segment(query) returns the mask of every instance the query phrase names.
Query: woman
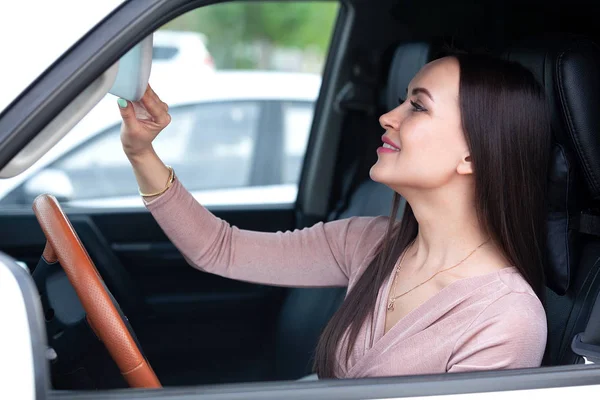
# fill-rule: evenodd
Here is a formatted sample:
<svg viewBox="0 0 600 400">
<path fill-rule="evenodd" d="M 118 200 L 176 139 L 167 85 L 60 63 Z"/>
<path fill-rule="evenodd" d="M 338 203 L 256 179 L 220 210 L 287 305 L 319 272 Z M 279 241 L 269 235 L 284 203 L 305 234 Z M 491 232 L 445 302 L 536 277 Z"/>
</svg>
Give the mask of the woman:
<svg viewBox="0 0 600 400">
<path fill-rule="evenodd" d="M 392 217 L 397 211 L 398 193 L 408 202 L 401 224 L 395 225 L 395 218 L 353 218 L 322 224 L 293 232 L 263 233 L 240 230 L 217 218 L 196 202 L 154 152 L 151 142 L 170 121 L 167 107 L 149 87 L 141 102 L 133 105 L 119 98 L 123 120 L 122 145 L 132 165 L 146 206 L 166 233 L 192 265 L 202 270 L 236 279 L 267 284 L 298 286 L 349 286 L 346 300 L 324 330 L 316 351 L 315 366 L 320 378 L 342 377 L 347 378 L 468 371 L 540 366 L 546 343 L 546 319 L 542 303 L 545 191 L 550 145 L 549 123 L 543 92 L 529 72 L 516 64 L 481 56 L 457 55 L 432 61 L 415 76 L 399 106 L 379 118 L 385 133 L 370 177 L 397 191 Z"/>
</svg>

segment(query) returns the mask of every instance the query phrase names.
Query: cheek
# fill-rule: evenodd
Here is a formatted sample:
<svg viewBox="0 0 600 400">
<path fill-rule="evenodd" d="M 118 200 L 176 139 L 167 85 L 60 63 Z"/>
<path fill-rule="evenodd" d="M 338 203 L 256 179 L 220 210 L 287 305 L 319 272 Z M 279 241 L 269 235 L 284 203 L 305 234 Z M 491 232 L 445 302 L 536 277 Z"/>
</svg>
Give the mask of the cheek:
<svg viewBox="0 0 600 400">
<path fill-rule="evenodd" d="M 456 152 L 452 142 L 448 140 L 445 140 L 438 135 L 432 134 L 422 135 L 416 140 L 411 141 L 407 148 L 407 155 L 406 159 L 413 163 L 420 165 L 425 163 L 431 167 L 439 166 L 441 167 L 446 165 L 451 162 L 453 163 L 456 159 Z"/>
<path fill-rule="evenodd" d="M 456 157 L 451 148 L 451 144 L 441 139 L 439 135 L 429 133 L 421 136 L 407 144 L 405 153 L 401 159 L 402 165 L 409 174 L 409 178 L 418 182 L 422 182 L 425 186 L 435 185 L 447 180 L 455 171 L 457 166 Z"/>
<path fill-rule="evenodd" d="M 455 136 L 442 127 L 432 123 L 415 122 L 404 126 L 401 134 L 402 150 L 396 157 L 381 158 L 371 171 L 372 178 L 386 184 L 400 186 L 409 186 L 427 188 L 439 187 L 456 174 L 456 170 L 463 148 Z"/>
</svg>

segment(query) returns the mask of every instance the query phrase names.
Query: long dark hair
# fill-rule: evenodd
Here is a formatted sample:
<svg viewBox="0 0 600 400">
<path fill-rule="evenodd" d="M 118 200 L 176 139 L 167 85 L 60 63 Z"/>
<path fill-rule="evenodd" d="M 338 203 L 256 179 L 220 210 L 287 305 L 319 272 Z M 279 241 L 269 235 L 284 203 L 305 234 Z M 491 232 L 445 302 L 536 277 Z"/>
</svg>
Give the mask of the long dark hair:
<svg viewBox="0 0 600 400">
<path fill-rule="evenodd" d="M 545 216 L 546 206 L 546 186 L 551 145 L 550 121 L 543 90 L 530 71 L 518 64 L 482 55 L 454 54 L 460 65 L 459 100 L 462 123 L 474 170 L 476 210 L 481 226 L 532 287 L 540 299 L 544 301 L 545 282 L 543 269 L 546 232 Z M 390 277 L 397 259 L 418 233 L 418 223 L 409 204 L 407 204 L 400 224 L 395 222 L 400 198 L 396 193 L 386 235 L 379 243 L 373 259 L 323 331 L 316 350 L 315 369 L 320 378 L 334 378 L 338 364 L 347 363 L 359 331 L 368 318 L 372 318 L 379 291 L 386 279 Z M 342 347 L 343 354 L 337 355 L 338 347 Z"/>
</svg>

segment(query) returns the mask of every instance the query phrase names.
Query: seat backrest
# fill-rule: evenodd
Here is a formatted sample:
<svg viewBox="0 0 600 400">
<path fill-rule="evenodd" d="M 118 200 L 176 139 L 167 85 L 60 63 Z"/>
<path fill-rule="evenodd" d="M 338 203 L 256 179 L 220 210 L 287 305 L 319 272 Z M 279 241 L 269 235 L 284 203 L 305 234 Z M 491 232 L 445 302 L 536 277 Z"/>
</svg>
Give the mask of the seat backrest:
<svg viewBox="0 0 600 400">
<path fill-rule="evenodd" d="M 423 41 L 404 43 L 398 46 L 394 53 L 388 76 L 388 81 L 382 95 L 382 105 L 385 109 L 390 110 L 398 106 L 398 98 L 405 98 L 409 83 L 422 67 L 434 58 L 441 49 L 438 45 Z M 386 186 L 370 179 L 366 179 L 358 185 L 350 195 L 346 206 L 336 217 L 340 219 L 355 216 L 373 216 L 390 215 L 394 192 Z M 398 213 L 398 217 L 402 214 L 405 203 L 402 199 Z"/>
<path fill-rule="evenodd" d="M 552 118 L 552 132 L 554 140 L 554 152 L 549 183 L 548 256 L 546 273 L 548 285 L 546 304 L 549 332 L 545 363 L 550 365 L 580 363 L 583 359 L 572 351 L 571 344 L 574 336 L 584 330 L 600 288 L 600 236 L 581 234 L 579 224 L 582 212 L 593 216 L 598 214 L 600 202 L 600 104 L 600 48 L 591 41 L 581 37 L 548 35 L 523 41 L 506 52 L 507 58 L 518 62 L 531 70 L 545 89 Z"/>
<path fill-rule="evenodd" d="M 275 369 L 275 379 L 296 379 L 311 373 L 315 348 L 320 334 L 331 317 L 339 307 L 346 294 L 346 288 L 295 288 L 289 290 L 281 310 L 276 330 Z M 395 51 L 384 96 L 387 109 L 391 109 L 397 106 L 399 97 L 404 97 L 411 79 L 434 55 L 436 48 L 431 44 L 424 42 L 412 42 L 399 45 Z M 348 218 L 354 216 L 375 216 L 390 214 L 394 191 L 384 185 L 368 179 L 359 185 L 350 195 L 347 207 L 338 214 L 336 218 Z M 400 208 L 399 215 L 403 214 Z"/>
<path fill-rule="evenodd" d="M 393 200 L 394 191 L 382 184 L 369 179 L 367 179 L 360 184 L 350 196 L 347 208 L 340 213 L 339 219 L 348 218 L 354 216 L 373 216 L 389 215 L 390 213 Z M 399 210 L 398 215 L 402 215 L 402 210 Z"/>
</svg>

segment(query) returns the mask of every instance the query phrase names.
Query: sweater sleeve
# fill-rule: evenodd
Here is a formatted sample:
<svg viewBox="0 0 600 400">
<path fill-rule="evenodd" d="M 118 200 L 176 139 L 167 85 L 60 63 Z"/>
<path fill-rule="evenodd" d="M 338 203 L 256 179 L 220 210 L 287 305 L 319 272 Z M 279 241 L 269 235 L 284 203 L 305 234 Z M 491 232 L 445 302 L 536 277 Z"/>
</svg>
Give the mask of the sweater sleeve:
<svg viewBox="0 0 600 400">
<path fill-rule="evenodd" d="M 461 372 L 538 367 L 541 365 L 547 338 L 547 326 L 545 312 L 538 298 L 529 293 L 510 292 L 492 303 L 483 310 L 457 341 L 447 366 L 447 372 Z"/>
<path fill-rule="evenodd" d="M 269 233 L 241 230 L 216 217 L 200 204 L 195 199 L 184 187 L 178 179 L 172 187 L 160 197 L 144 203 L 168 237 L 191 265 L 201 270 L 234 279 L 258 283 L 285 286 L 348 286 L 349 279 L 384 234 L 387 223 L 387 217 L 369 218 L 353 218 L 325 223 L 319 223 L 309 228 L 285 232 Z"/>
</svg>

